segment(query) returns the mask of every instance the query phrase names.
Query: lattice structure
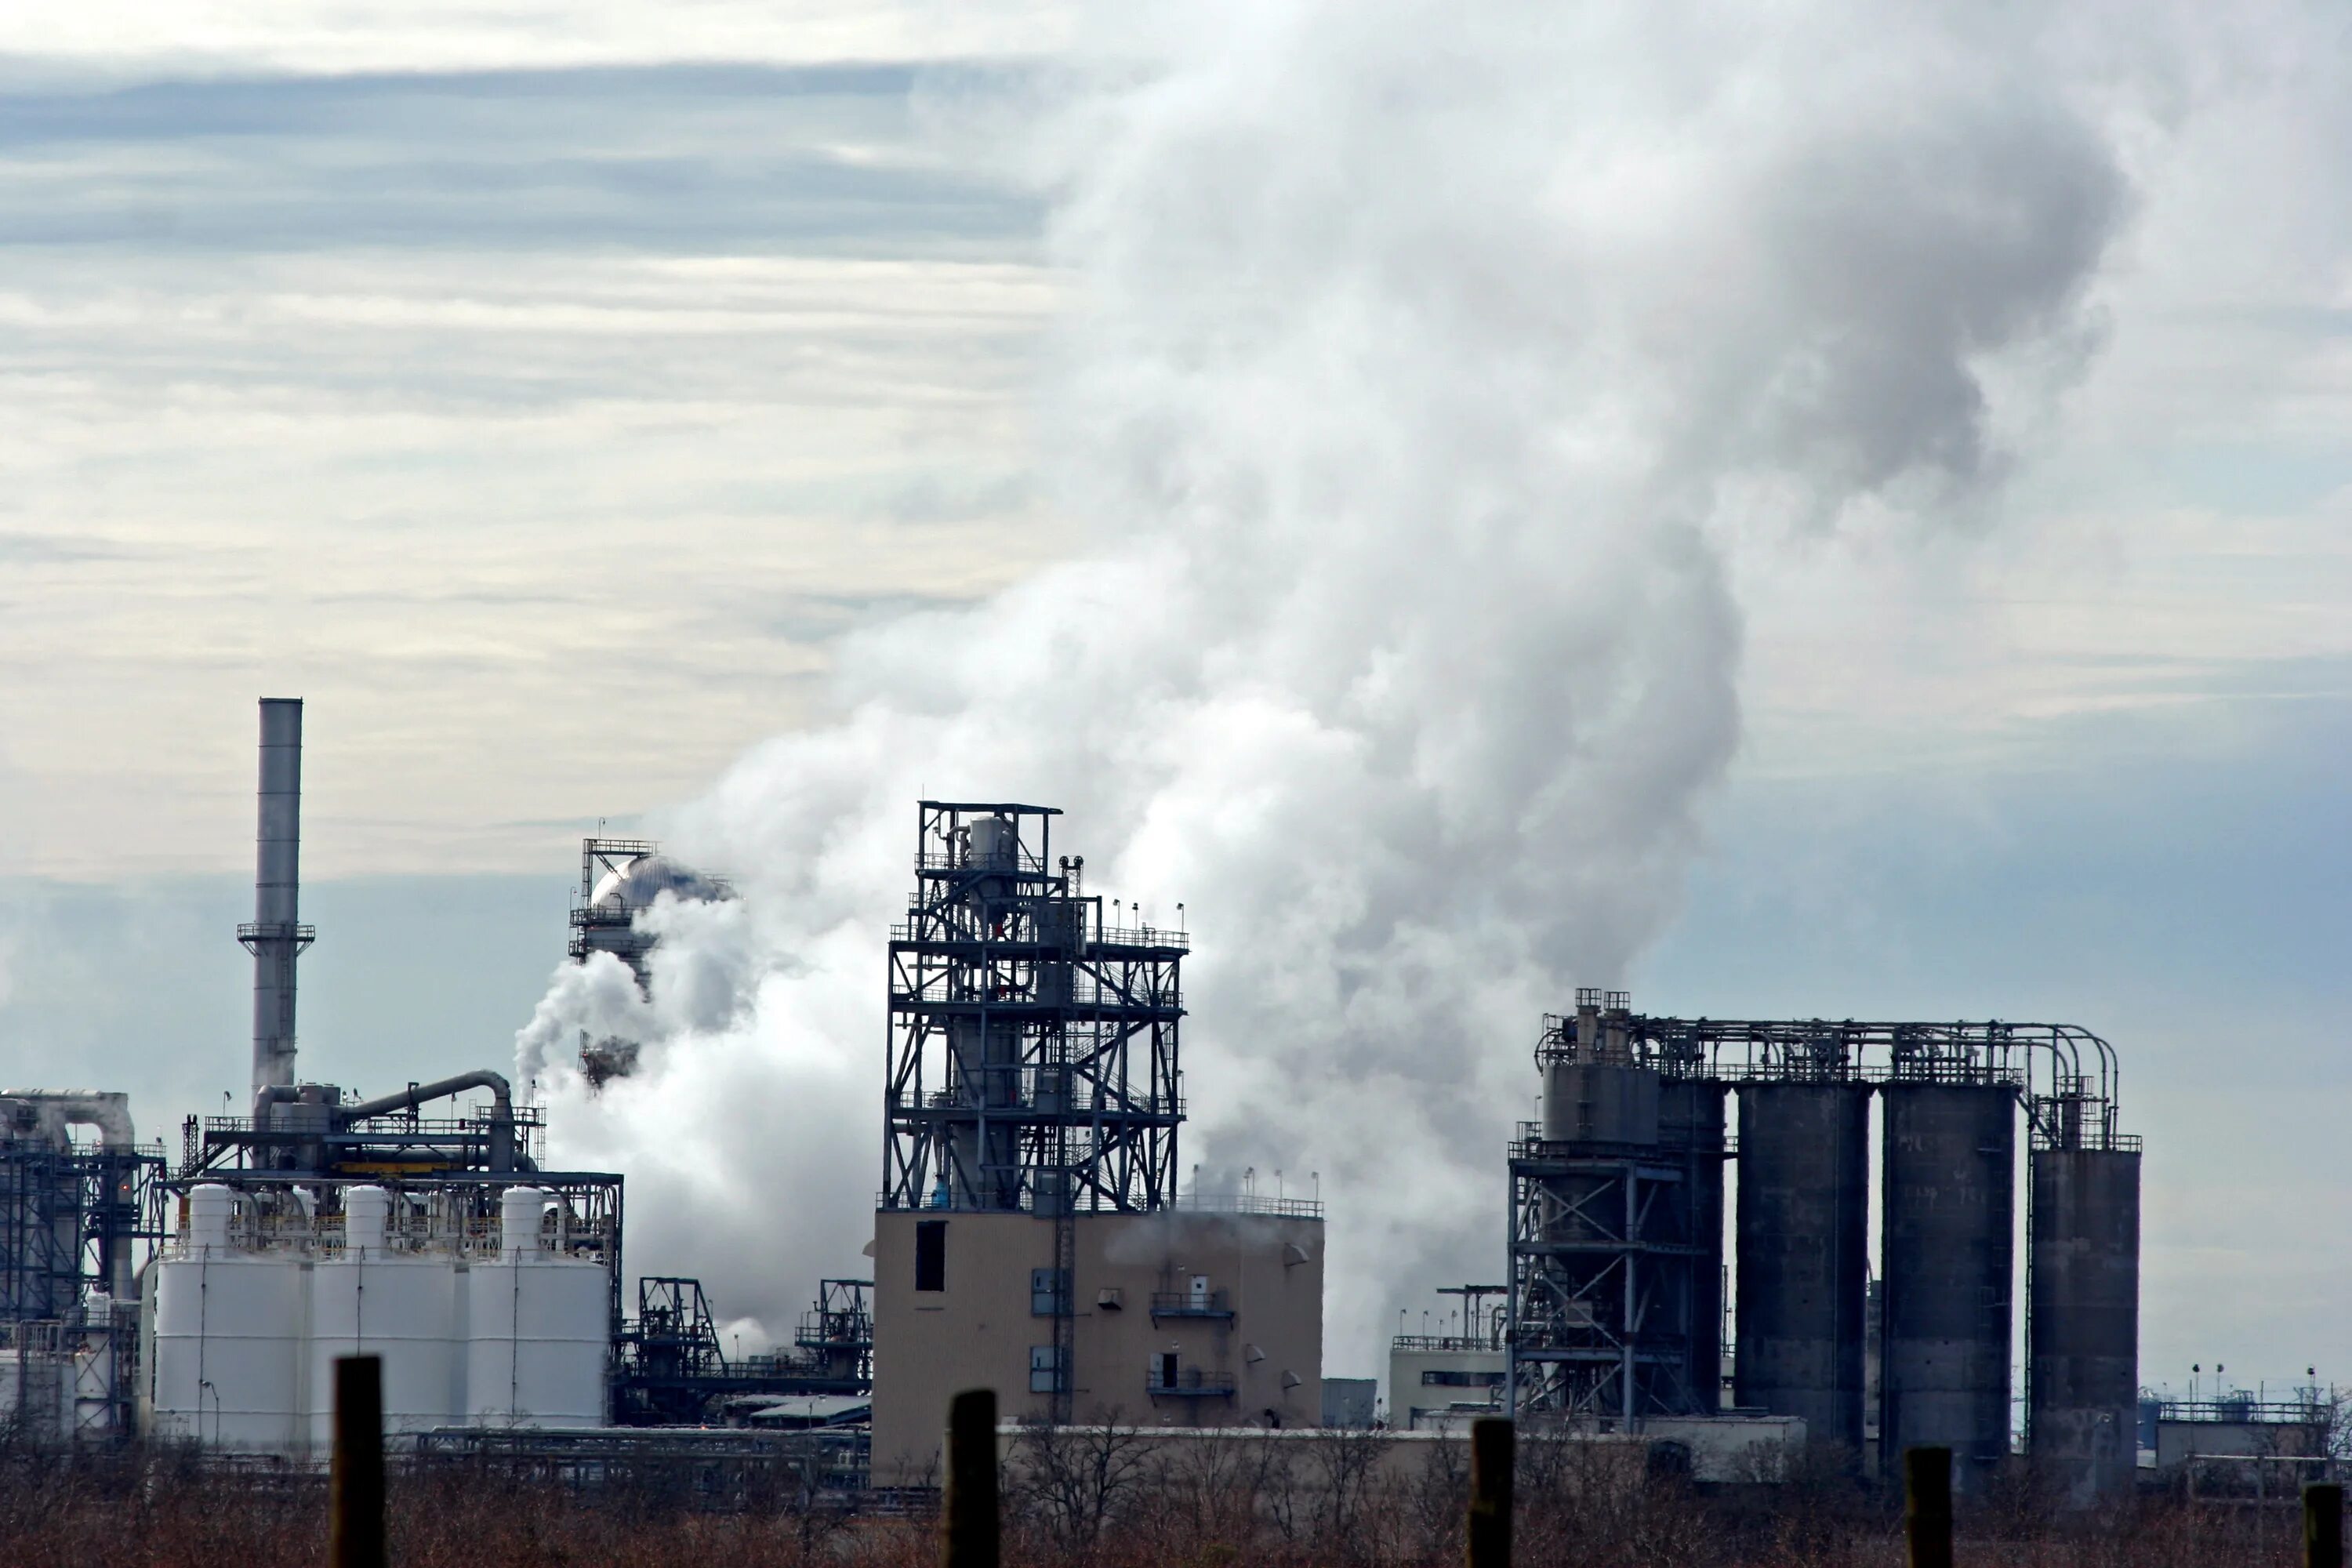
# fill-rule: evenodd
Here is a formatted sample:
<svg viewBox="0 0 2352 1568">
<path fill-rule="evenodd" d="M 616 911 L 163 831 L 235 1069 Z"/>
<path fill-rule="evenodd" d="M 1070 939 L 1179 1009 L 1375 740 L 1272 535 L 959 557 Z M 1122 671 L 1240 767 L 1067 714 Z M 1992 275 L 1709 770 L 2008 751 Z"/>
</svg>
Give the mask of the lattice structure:
<svg viewBox="0 0 2352 1568">
<path fill-rule="evenodd" d="M 134 1264 L 133 1250 L 141 1242 L 153 1243 L 161 1235 L 161 1216 L 154 1193 L 164 1164 L 160 1147 L 108 1150 L 61 1144 L 45 1138 L 0 1136 L 0 1322 L 61 1319 L 77 1310 L 86 1292 L 112 1290 L 127 1283 Z"/>
<path fill-rule="evenodd" d="M 1158 1210 L 1175 1196 L 1177 1133 L 1183 1114 L 1179 1089 L 1180 966 L 1188 944 L 1181 931 L 1106 921 L 1102 898 L 1082 892 L 1083 860 L 1050 854 L 1051 808 L 1018 805 L 923 802 L 919 805 L 917 882 L 906 922 L 893 929 L 889 952 L 889 1046 L 882 1207 L 1053 1213 Z"/>
</svg>

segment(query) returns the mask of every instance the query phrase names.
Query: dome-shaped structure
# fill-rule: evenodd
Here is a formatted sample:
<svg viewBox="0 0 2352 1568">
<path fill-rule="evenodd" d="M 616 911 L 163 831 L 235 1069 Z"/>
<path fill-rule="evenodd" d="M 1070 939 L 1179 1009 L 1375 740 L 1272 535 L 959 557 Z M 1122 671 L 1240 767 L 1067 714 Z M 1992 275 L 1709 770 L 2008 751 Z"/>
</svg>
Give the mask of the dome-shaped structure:
<svg viewBox="0 0 2352 1568">
<path fill-rule="evenodd" d="M 681 900 L 711 900 L 732 896 L 725 884 L 656 852 L 635 856 L 623 864 L 605 870 L 593 886 L 588 901 L 593 908 L 608 911 L 629 910 L 651 906 L 664 890 L 673 893 Z"/>
</svg>

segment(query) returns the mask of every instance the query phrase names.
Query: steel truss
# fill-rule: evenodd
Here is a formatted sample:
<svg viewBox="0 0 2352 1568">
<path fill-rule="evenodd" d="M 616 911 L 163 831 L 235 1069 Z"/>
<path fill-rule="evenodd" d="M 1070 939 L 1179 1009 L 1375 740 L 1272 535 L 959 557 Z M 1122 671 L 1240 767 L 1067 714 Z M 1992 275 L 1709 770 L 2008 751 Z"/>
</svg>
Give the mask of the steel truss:
<svg viewBox="0 0 2352 1568">
<path fill-rule="evenodd" d="M 1181 931 L 1108 922 L 1101 898 L 1081 892 L 1083 860 L 1050 858 L 1049 824 L 1056 809 L 1019 805 L 924 802 L 919 805 L 918 889 L 889 944 L 886 1155 L 881 1206 L 1059 1213 L 1155 1210 L 1174 1199 L 1181 1105 L 1178 1056 L 1181 961 L 1188 945 Z"/>
<path fill-rule="evenodd" d="M 111 1291 L 136 1269 L 138 1246 L 159 1241 L 163 1225 L 156 1190 L 166 1163 L 160 1145 L 110 1149 L 60 1145 L 44 1139 L 0 1139 L 0 1322 L 62 1319 L 78 1310 L 86 1293 Z"/>
</svg>

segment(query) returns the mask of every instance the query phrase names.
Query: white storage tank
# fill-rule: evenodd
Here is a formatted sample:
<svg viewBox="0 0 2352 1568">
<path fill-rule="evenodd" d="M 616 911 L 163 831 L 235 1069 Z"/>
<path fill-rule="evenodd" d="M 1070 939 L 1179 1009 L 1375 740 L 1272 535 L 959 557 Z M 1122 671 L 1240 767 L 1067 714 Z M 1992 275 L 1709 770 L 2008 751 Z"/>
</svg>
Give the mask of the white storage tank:
<svg viewBox="0 0 2352 1568">
<path fill-rule="evenodd" d="M 307 1434 L 299 1430 L 300 1343 L 305 1329 L 302 1258 L 295 1253 L 246 1251 L 230 1244 L 233 1194 L 225 1186 L 205 1183 L 190 1190 L 182 1236 L 155 1265 L 154 1415 L 157 1435 L 234 1449 L 288 1452 Z"/>
<path fill-rule="evenodd" d="M 547 1195 L 538 1188 L 515 1187 L 501 1195 L 500 1257 L 475 1261 L 467 1277 L 467 1423 L 488 1426 L 570 1426 L 604 1425 L 609 1330 L 609 1285 L 604 1264 L 552 1254 L 541 1245 L 541 1229 Z"/>
<path fill-rule="evenodd" d="M 373 1354 L 382 1361 L 383 1408 L 387 1434 L 411 1433 L 453 1423 L 459 1409 L 454 1334 L 460 1277 L 456 1254 L 445 1248 L 415 1252 L 393 1246 L 389 1220 L 394 1198 L 386 1189 L 371 1185 L 348 1188 L 343 1194 L 345 1232 L 341 1253 L 317 1261 L 310 1279 L 307 1357 L 308 1437 L 316 1453 L 331 1450 L 333 1421 L 334 1362 L 344 1355 Z"/>
</svg>

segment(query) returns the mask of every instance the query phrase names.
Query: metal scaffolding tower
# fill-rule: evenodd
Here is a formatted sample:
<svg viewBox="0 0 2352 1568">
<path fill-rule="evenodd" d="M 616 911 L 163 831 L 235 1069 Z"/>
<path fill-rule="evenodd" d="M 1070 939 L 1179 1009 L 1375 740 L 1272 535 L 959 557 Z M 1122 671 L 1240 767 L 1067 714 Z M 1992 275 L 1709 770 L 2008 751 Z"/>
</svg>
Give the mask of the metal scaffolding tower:
<svg viewBox="0 0 2352 1568">
<path fill-rule="evenodd" d="M 123 1292 L 132 1276 L 135 1247 L 159 1239 L 163 1221 L 157 1186 L 164 1163 L 160 1146 L 106 1149 L 58 1144 L 38 1137 L 16 1137 L 0 1129 L 0 1322 L 62 1319 L 79 1310 L 86 1294 Z"/>
<path fill-rule="evenodd" d="M 1074 1215 L 1081 1212 L 1150 1212 L 1174 1201 L 1178 1130 L 1183 1117 L 1178 1057 L 1181 960 L 1188 947 L 1182 931 L 1106 919 L 1103 899 L 1083 892 L 1083 858 L 1052 854 L 1049 827 L 1057 809 L 1017 804 L 919 802 L 916 881 L 906 921 L 893 928 L 889 952 L 885 1163 L 881 1207 L 1031 1213 L 1055 1220 L 1054 1321 L 1059 1371 L 1053 1392 L 1056 1419 L 1067 1418 L 1074 1328 L 1069 1280 L 1075 1259 Z"/>
</svg>

